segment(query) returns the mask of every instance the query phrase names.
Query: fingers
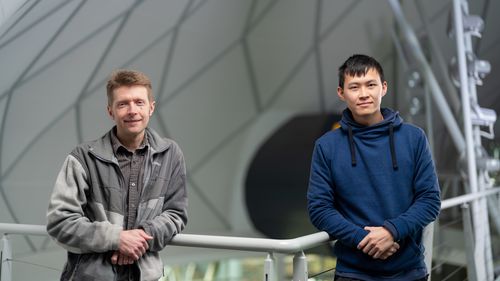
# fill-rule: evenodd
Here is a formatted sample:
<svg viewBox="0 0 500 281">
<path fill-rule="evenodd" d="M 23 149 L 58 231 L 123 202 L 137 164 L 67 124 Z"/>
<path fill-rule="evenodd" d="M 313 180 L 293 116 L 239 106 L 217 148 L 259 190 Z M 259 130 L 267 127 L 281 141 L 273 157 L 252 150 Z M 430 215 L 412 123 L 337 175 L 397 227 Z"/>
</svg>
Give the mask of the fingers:
<svg viewBox="0 0 500 281">
<path fill-rule="evenodd" d="M 119 252 L 135 260 L 139 259 L 143 255 L 144 255 L 149 248 L 149 240 L 153 239 L 153 237 L 147 234 L 144 230 L 140 229 L 136 229 L 132 230 L 125 230 L 120 233 L 120 237 Z"/>
<path fill-rule="evenodd" d="M 395 254 L 399 249 L 400 247 L 398 243 L 394 242 L 392 246 L 384 252 L 379 255 L 381 256 L 375 257 L 377 256 L 373 256 L 374 258 L 378 258 L 382 260 L 384 260 Z"/>
<path fill-rule="evenodd" d="M 115 251 L 112 256 L 111 259 L 111 263 L 113 264 L 117 264 L 118 262 L 118 260 L 119 252 Z"/>
<path fill-rule="evenodd" d="M 146 240 L 152 240 L 153 238 L 153 237 L 146 233 L 144 230 L 140 229 L 139 228 L 139 232 L 142 237 Z"/>
<path fill-rule="evenodd" d="M 376 227 L 369 226 L 365 226 L 364 229 L 368 231 L 372 231 L 376 229 Z"/>
<path fill-rule="evenodd" d="M 370 251 L 369 255 L 373 257 L 374 259 L 378 259 L 384 252 L 379 250 L 375 251 Z"/>
<path fill-rule="evenodd" d="M 115 264 L 122 265 L 129 265 L 134 263 L 135 261 L 132 257 L 117 253 L 117 263 Z M 114 253 L 113 257 L 115 255 Z"/>
<path fill-rule="evenodd" d="M 370 240 L 369 235 L 366 235 L 360 242 L 357 247 L 358 250 L 364 249 L 367 245 Z"/>
</svg>

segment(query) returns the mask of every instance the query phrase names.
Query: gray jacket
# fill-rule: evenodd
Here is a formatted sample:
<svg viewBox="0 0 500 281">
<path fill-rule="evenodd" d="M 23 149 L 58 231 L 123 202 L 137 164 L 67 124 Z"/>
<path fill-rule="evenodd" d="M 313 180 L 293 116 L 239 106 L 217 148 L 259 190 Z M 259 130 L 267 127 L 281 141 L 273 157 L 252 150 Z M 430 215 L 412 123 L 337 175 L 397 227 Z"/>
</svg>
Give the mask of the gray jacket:
<svg viewBox="0 0 500 281">
<path fill-rule="evenodd" d="M 124 225 L 126 195 L 123 176 L 112 148 L 110 131 L 100 139 L 77 146 L 67 157 L 57 178 L 50 202 L 47 215 L 47 231 L 58 243 L 68 251 L 68 259 L 60 280 L 115 280 L 116 265 L 111 265 L 111 254 L 119 247 L 119 237 Z M 156 280 L 162 276 L 163 265 L 158 252 L 164 248 L 174 235 L 181 232 L 187 222 L 187 212 L 186 171 L 183 155 L 177 144 L 171 140 L 161 137 L 151 129 L 147 129 L 149 147 L 144 166 L 144 183 L 138 208 L 135 228 L 143 228 L 145 232 L 154 237 L 149 243 L 149 249 L 137 262 L 141 275 L 141 280 Z"/>
</svg>

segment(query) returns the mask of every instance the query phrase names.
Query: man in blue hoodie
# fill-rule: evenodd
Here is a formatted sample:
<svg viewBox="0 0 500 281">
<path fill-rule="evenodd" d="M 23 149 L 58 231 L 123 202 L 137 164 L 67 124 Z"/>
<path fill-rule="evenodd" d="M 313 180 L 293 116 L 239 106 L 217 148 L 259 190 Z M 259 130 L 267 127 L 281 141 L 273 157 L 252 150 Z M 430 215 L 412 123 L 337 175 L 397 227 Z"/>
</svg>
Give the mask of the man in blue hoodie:
<svg viewBox="0 0 500 281">
<path fill-rule="evenodd" d="M 341 127 L 325 134 L 316 141 L 313 154 L 308 193 L 308 208 L 311 221 L 317 228 L 330 234 L 332 238 L 337 240 L 335 247 L 337 262 L 335 280 L 353 280 L 372 281 L 387 280 L 398 281 L 427 280 L 428 273 L 424 261 L 422 239 L 423 228 L 438 217 L 440 206 L 440 192 L 434 164 L 430 153 L 426 136 L 422 129 L 404 122 L 398 113 L 388 108 L 381 108 L 381 100 L 388 90 L 382 67 L 374 58 L 363 55 L 352 55 L 339 69 L 339 83 L 337 94 L 347 105 L 340 122 Z"/>
</svg>

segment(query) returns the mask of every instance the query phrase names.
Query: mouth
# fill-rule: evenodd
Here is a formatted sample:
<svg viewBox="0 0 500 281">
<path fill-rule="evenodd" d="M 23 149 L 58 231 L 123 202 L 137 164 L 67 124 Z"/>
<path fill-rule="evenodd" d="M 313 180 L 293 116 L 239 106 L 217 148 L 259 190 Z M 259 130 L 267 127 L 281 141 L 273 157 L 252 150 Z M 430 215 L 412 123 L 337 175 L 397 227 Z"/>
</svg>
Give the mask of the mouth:
<svg viewBox="0 0 500 281">
<path fill-rule="evenodd" d="M 124 122 L 128 124 L 132 124 L 140 122 L 142 120 L 125 120 Z"/>
<path fill-rule="evenodd" d="M 371 102 L 364 102 L 356 104 L 361 107 L 364 107 L 369 106 L 373 103 Z"/>
</svg>

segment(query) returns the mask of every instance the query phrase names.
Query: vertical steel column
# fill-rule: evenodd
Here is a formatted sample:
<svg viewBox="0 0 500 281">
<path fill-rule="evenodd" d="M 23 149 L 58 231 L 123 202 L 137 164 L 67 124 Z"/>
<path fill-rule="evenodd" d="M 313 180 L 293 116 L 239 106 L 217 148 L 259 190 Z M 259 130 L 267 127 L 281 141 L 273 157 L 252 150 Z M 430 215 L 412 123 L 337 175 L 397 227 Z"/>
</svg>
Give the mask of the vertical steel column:
<svg viewBox="0 0 500 281">
<path fill-rule="evenodd" d="M 308 280 L 308 276 L 307 259 L 303 251 L 299 253 L 295 254 L 294 258 L 293 259 L 293 281 L 306 281 Z"/>
<path fill-rule="evenodd" d="M 11 281 L 12 279 L 12 251 L 10 242 L 8 238 L 7 234 L 4 234 L 2 238 L 2 242 L 1 261 L 1 272 L 0 281 Z"/>
<path fill-rule="evenodd" d="M 433 250 L 434 228 L 434 222 L 432 222 L 432 223 L 425 227 L 422 235 L 423 243 L 425 249 L 424 254 L 424 259 L 429 277 L 429 281 L 432 269 L 432 256 Z"/>
<path fill-rule="evenodd" d="M 424 254 L 424 258 L 427 269 L 429 276 L 429 281 L 431 278 L 432 270 L 433 248 L 434 235 L 435 231 L 434 222 L 425 227 L 422 236 L 423 236 Z M 430 148 L 432 156 L 434 157 L 434 152 L 435 144 L 434 140 L 433 123 L 433 116 L 431 108 L 432 106 L 431 95 L 429 87 L 426 82 L 424 85 L 425 97 L 425 108 L 426 120 L 427 134 Z"/>
<path fill-rule="evenodd" d="M 273 254 L 269 252 L 265 260 L 264 261 L 264 273 L 263 280 L 266 281 L 276 281 L 275 276 L 275 272 L 274 267 L 275 267 Z"/>
<path fill-rule="evenodd" d="M 484 189 L 484 180 L 482 176 L 478 177 L 475 149 L 481 147 L 481 138 L 478 127 L 474 128 L 472 124 L 471 111 L 471 101 L 476 103 L 477 101 L 475 82 L 474 78 L 468 75 L 467 56 L 473 54 L 470 34 L 464 35 L 463 15 L 467 10 L 467 4 L 461 0 L 453 0 L 453 9 L 455 33 L 460 82 L 461 84 L 460 90 L 462 102 L 464 134 L 465 134 L 466 148 L 468 183 L 470 188 L 470 192 L 474 193 Z M 489 227 L 486 200 L 483 198 L 472 202 L 472 216 L 475 232 L 474 255 L 477 280 L 493 280 L 493 267 L 491 257 L 491 249 L 486 248 L 490 246 Z"/>
<path fill-rule="evenodd" d="M 476 261 L 474 257 L 474 251 L 475 247 L 474 242 L 474 235 L 471 218 L 470 209 L 468 204 L 464 204 L 461 206 L 462 212 L 463 229 L 464 233 L 465 247 L 466 258 L 468 266 L 467 269 L 468 281 L 478 281 L 477 277 L 476 266 Z"/>
<path fill-rule="evenodd" d="M 407 22 L 401 8 L 400 3 L 396 0 L 387 0 L 394 13 L 395 19 L 401 29 L 401 31 L 416 61 L 418 69 L 424 77 L 426 82 L 431 90 L 435 104 L 439 111 L 454 143 L 458 151 L 462 151 L 465 147 L 465 141 L 457 122 L 451 110 L 436 78 L 433 73 L 431 68 L 425 57 L 417 37 Z"/>
</svg>

